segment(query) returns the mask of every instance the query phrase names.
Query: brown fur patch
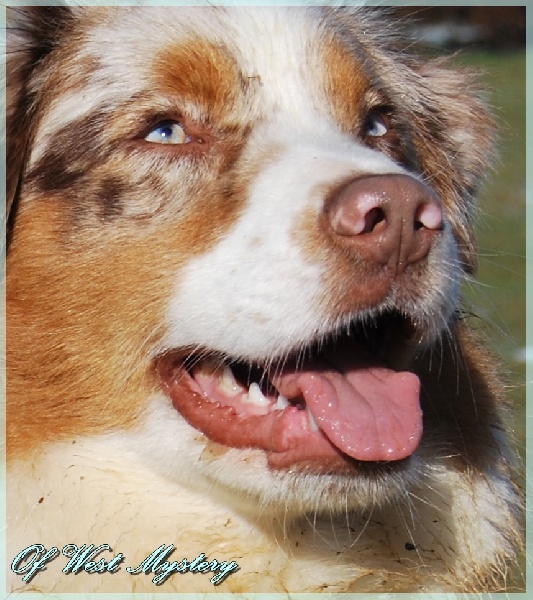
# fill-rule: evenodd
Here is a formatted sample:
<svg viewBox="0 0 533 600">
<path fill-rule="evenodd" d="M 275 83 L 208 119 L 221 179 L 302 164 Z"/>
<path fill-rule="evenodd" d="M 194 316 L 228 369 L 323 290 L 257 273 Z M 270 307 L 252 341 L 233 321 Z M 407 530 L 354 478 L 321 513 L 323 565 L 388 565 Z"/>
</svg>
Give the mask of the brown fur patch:
<svg viewBox="0 0 533 600">
<path fill-rule="evenodd" d="M 327 39 L 322 48 L 321 59 L 323 63 L 325 102 L 330 109 L 335 122 L 348 134 L 363 141 L 368 146 L 381 152 L 412 171 L 419 171 L 419 160 L 413 144 L 410 130 L 408 126 L 408 119 L 402 106 L 396 104 L 397 93 L 389 93 L 386 79 L 380 71 L 379 65 L 369 54 L 367 49 L 362 45 L 342 43 L 340 39 Z M 367 118 L 373 114 L 382 115 L 390 128 L 384 136 L 372 137 L 366 135 L 365 127 Z"/>
<path fill-rule="evenodd" d="M 7 296 L 8 378 L 8 447 L 10 454 L 28 451 L 35 444 L 79 434 L 133 426 L 140 414 L 147 396 L 156 389 L 149 356 L 163 332 L 158 329 L 179 268 L 194 254 L 206 252 L 219 237 L 204 224 L 215 223 L 218 235 L 231 226 L 243 205 L 248 178 L 229 175 L 249 132 L 245 123 L 228 118 L 227 103 L 237 109 L 245 86 L 235 65 L 223 50 L 198 42 L 171 46 L 153 61 L 153 81 L 144 95 L 94 107 L 85 115 L 67 123 L 47 141 L 38 161 L 26 175 L 21 204 L 8 261 Z M 60 66 L 66 60 L 66 67 L 35 73 L 42 80 L 34 123 L 41 122 L 48 98 L 60 103 L 60 90 L 91 90 L 91 78 L 97 63 L 87 55 L 77 76 L 68 66 L 70 58 L 57 49 L 55 59 Z M 142 134 L 148 123 L 179 115 L 179 101 L 202 106 L 209 118 L 200 123 L 181 113 L 189 133 L 202 135 L 204 144 L 169 148 L 143 142 Z M 24 121 L 17 112 L 11 122 L 14 141 Z M 65 422 L 64 407 L 69 406 L 70 418 Z M 101 223 L 114 223 L 110 229 Z"/>
<path fill-rule="evenodd" d="M 182 39 L 175 44 L 170 44 L 154 59 L 152 73 L 154 84 L 163 96 L 177 99 L 187 105 L 192 104 L 204 113 L 204 124 L 214 124 L 218 129 L 226 125 L 230 114 L 234 117 L 233 124 L 240 128 L 243 122 L 244 111 L 243 96 L 248 88 L 248 80 L 243 77 L 234 58 L 223 46 L 213 44 L 201 39 Z"/>
<path fill-rule="evenodd" d="M 30 451 L 33 446 L 64 437 L 132 426 L 141 414 L 146 398 L 157 388 L 149 356 L 164 332 L 159 327 L 179 269 L 195 254 L 205 252 L 218 238 L 205 230 L 204 223 L 215 218 L 219 233 L 232 225 L 246 195 L 234 193 L 230 204 L 223 194 L 210 193 L 206 190 L 204 202 L 197 202 L 194 210 L 176 220 L 157 219 L 157 225 L 145 224 L 140 230 L 136 221 L 124 221 L 111 232 L 105 228 L 81 230 L 65 244 L 65 230 L 71 230 L 63 198 L 34 198 L 21 209 L 7 262 L 7 392 L 8 450 L 10 454 Z M 65 420 L 65 406 L 69 408 L 69 418 Z"/>
<path fill-rule="evenodd" d="M 324 90 L 327 105 L 330 109 L 335 123 L 340 124 L 347 133 L 358 136 L 367 105 L 367 95 L 372 88 L 371 73 L 363 68 L 362 64 L 365 59 L 365 55 L 361 48 L 361 53 L 358 57 L 353 49 L 348 49 L 337 39 L 327 37 L 321 48 L 320 59 L 323 63 Z"/>
</svg>

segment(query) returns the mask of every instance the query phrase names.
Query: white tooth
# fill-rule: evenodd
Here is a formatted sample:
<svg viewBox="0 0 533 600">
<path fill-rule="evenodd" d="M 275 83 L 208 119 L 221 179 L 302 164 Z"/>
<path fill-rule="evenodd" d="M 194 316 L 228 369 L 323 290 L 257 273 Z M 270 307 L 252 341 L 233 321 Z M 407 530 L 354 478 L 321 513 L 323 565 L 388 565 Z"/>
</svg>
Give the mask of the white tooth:
<svg viewBox="0 0 533 600">
<path fill-rule="evenodd" d="M 218 384 L 219 389 L 227 395 L 233 397 L 244 391 L 244 388 L 240 386 L 236 380 L 230 367 L 226 366 L 223 371 L 222 376 Z"/>
<path fill-rule="evenodd" d="M 279 394 L 277 401 L 274 407 L 277 410 L 283 410 L 290 405 L 289 404 L 289 403 L 286 397 L 285 397 L 281 394 Z"/>
<path fill-rule="evenodd" d="M 258 384 L 254 382 L 250 385 L 249 389 L 248 394 L 242 397 L 241 401 L 246 403 L 247 402 L 259 406 L 265 406 L 271 403 L 270 402 L 269 399 L 264 396 Z"/>
<path fill-rule="evenodd" d="M 307 409 L 309 427 L 311 431 L 319 431 L 319 428 L 311 412 Z"/>
</svg>

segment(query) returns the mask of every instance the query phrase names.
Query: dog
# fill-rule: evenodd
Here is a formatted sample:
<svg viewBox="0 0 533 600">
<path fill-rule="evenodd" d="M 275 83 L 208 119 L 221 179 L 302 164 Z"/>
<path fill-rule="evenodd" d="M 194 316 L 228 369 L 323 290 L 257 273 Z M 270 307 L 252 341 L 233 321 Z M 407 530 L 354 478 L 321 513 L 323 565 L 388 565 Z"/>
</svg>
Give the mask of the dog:
<svg viewBox="0 0 533 600">
<path fill-rule="evenodd" d="M 509 590 L 509 574 L 522 550 L 523 500 L 513 477 L 518 464 L 506 421 L 508 409 L 498 363 L 467 317 L 459 288 L 476 270 L 474 231 L 477 189 L 491 166 L 495 125 L 471 72 L 414 55 L 393 17 L 373 7 L 52 7 L 9 8 L 7 35 L 7 460 L 7 567 L 9 591 L 76 592 L 456 592 Z"/>
</svg>

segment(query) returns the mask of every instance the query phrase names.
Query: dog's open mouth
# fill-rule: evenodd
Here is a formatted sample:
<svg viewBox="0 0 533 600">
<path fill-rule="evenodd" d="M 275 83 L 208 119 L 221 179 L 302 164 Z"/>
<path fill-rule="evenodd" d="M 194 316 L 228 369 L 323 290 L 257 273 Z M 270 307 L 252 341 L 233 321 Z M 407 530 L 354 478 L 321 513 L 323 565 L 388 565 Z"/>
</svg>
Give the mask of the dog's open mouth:
<svg viewBox="0 0 533 600">
<path fill-rule="evenodd" d="M 372 329 L 372 341 L 369 335 L 353 328 L 346 334 L 315 345 L 294 356 L 263 365 L 243 363 L 217 353 L 168 353 L 159 360 L 158 370 L 162 384 L 176 408 L 190 424 L 215 442 L 237 448 L 259 448 L 266 451 L 271 468 L 286 468 L 299 463 L 330 463 L 347 457 L 360 461 L 396 461 L 410 456 L 418 446 L 422 433 L 422 413 L 419 402 L 420 382 L 415 374 L 386 367 L 387 354 L 377 341 L 382 327 Z"/>
</svg>

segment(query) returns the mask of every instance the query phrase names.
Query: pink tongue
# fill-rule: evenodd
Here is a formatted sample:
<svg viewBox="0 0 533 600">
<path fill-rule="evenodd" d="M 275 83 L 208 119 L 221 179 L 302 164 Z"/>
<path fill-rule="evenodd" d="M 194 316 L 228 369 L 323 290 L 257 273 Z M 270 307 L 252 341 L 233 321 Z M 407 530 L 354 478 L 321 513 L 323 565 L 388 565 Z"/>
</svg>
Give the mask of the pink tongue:
<svg viewBox="0 0 533 600">
<path fill-rule="evenodd" d="M 303 397 L 319 428 L 339 450 L 355 459 L 368 461 L 399 460 L 412 454 L 419 444 L 422 434 L 422 413 L 419 402 L 420 380 L 411 372 L 395 372 L 384 367 L 359 365 L 355 368 L 342 365 L 312 364 L 302 371 L 287 370 L 277 377 L 272 377 L 272 382 L 280 392 L 288 398 Z"/>
</svg>

